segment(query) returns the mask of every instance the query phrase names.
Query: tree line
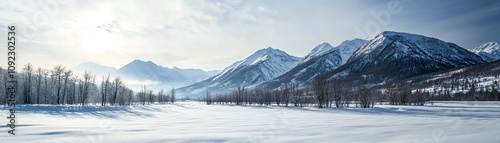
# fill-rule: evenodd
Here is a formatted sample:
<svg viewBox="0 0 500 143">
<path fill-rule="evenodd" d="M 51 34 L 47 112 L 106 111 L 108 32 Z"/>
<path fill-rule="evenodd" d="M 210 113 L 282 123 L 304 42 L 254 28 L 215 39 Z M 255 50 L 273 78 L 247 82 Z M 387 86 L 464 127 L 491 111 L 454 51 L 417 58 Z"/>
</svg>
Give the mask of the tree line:
<svg viewBox="0 0 500 143">
<path fill-rule="evenodd" d="M 224 94 L 212 95 L 207 91 L 205 95 L 201 100 L 208 104 L 225 104 L 248 105 L 254 105 L 267 106 L 272 105 L 289 107 L 288 106 L 300 107 L 311 106 L 315 106 L 319 108 L 341 108 L 348 107 L 373 108 L 375 104 L 406 105 L 417 105 L 421 106 L 431 99 L 429 92 L 420 90 L 412 91 L 408 84 L 403 83 L 391 82 L 384 87 L 386 88 L 372 88 L 367 86 L 351 87 L 346 79 L 337 78 L 331 79 L 321 75 L 314 78 L 312 82 L 309 86 L 302 87 L 295 83 L 292 84 L 288 83 L 283 84 L 280 88 L 272 90 L 258 89 L 250 90 L 244 86 L 239 86 L 230 93 Z"/>
<path fill-rule="evenodd" d="M 89 104 L 105 106 L 124 106 L 136 103 L 144 105 L 158 102 L 159 103 L 175 102 L 175 89 L 172 88 L 169 94 L 164 94 L 162 89 L 159 93 L 155 93 L 144 86 L 140 92 L 134 93 L 130 88 L 126 87 L 123 80 L 119 77 L 112 78 L 109 74 L 101 77 L 101 82 L 96 83 L 96 76 L 87 70 L 82 76 L 77 75 L 71 70 L 62 66 L 56 66 L 51 69 L 43 69 L 39 67 L 35 69 L 33 65 L 28 63 L 17 75 L 18 86 L 17 89 L 17 97 L 16 102 L 19 104 L 45 104 L 68 105 L 89 105 Z M 0 67 L 0 92 L 0 103 L 6 103 L 7 99 L 7 78 L 8 74 L 6 70 Z"/>
<path fill-rule="evenodd" d="M 432 96 L 432 100 L 447 101 L 500 101 L 499 83 L 500 75 L 500 61 L 497 61 L 488 63 L 456 70 L 446 71 L 442 73 L 438 73 L 427 75 L 412 79 L 412 87 L 423 89 L 430 89 L 429 91 Z"/>
</svg>

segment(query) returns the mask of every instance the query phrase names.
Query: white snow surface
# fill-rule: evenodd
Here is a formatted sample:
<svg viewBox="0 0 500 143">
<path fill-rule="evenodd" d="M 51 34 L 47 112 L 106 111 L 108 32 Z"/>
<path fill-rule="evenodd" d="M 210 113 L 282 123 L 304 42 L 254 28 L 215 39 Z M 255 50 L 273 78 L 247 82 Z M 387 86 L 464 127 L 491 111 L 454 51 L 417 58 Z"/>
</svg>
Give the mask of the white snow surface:
<svg viewBox="0 0 500 143">
<path fill-rule="evenodd" d="M 423 106 L 401 106 L 379 105 L 372 109 L 352 108 L 337 109 L 333 108 L 318 109 L 313 107 L 302 108 L 267 106 L 206 105 L 196 102 L 178 102 L 174 104 L 120 107 L 80 106 L 34 105 L 18 105 L 16 114 L 17 124 L 15 136 L 8 134 L 5 116 L 2 122 L 0 138 L 1 142 L 106 142 L 190 142 L 269 142 L 278 143 L 301 142 L 327 143 L 338 142 L 361 143 L 370 142 L 399 143 L 403 142 L 420 143 L 468 143 L 472 142 L 489 143 L 496 143 L 500 142 L 499 130 L 500 126 L 500 102 L 437 102 Z M 1 107 L 3 115 L 7 115 L 6 107 Z"/>
</svg>

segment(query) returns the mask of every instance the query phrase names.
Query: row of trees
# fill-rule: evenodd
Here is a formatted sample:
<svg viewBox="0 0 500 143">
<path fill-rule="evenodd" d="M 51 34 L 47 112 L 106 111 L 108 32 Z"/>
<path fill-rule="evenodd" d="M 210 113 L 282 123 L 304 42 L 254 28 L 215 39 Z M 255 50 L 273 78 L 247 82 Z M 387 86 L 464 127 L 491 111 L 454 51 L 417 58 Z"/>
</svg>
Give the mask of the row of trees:
<svg viewBox="0 0 500 143">
<path fill-rule="evenodd" d="M 158 102 L 163 103 L 175 101 L 175 89 L 171 90 L 170 94 L 166 95 L 161 91 L 154 95 L 152 90 L 147 90 L 145 86 L 140 92 L 136 94 L 124 84 L 123 80 L 119 77 L 111 78 L 111 75 L 103 76 L 100 84 L 96 84 L 96 76 L 89 72 L 85 72 L 81 77 L 73 73 L 73 71 L 62 66 L 56 66 L 51 70 L 39 68 L 34 68 L 32 64 L 27 64 L 22 70 L 22 72 L 17 73 L 18 88 L 17 95 L 17 104 L 73 104 L 83 105 L 92 104 L 98 104 L 102 106 L 130 105 L 135 102 L 139 102 L 142 104 Z M 7 99 L 7 94 L 6 89 L 8 72 L 0 67 L 0 76 L 2 79 L 0 83 L 0 102 L 5 103 Z"/>
<path fill-rule="evenodd" d="M 221 94 L 213 96 L 208 91 L 202 100 L 206 102 L 206 104 L 225 104 L 248 105 L 265 105 L 290 106 L 301 107 L 314 105 L 320 108 L 332 108 L 330 107 L 342 108 L 352 106 L 364 108 L 372 108 L 378 102 L 383 104 L 400 105 L 424 105 L 425 102 L 431 99 L 429 93 L 419 90 L 412 92 L 408 85 L 392 83 L 387 85 L 386 89 L 378 90 L 364 86 L 357 88 L 352 88 L 345 85 L 347 81 L 340 79 L 327 80 L 327 78 L 323 76 L 317 76 L 312 82 L 310 87 L 302 88 L 297 84 L 283 84 L 280 89 L 272 90 L 264 90 L 260 89 L 254 90 L 249 90 L 244 86 L 237 87 L 233 92 L 226 94 Z"/>
</svg>

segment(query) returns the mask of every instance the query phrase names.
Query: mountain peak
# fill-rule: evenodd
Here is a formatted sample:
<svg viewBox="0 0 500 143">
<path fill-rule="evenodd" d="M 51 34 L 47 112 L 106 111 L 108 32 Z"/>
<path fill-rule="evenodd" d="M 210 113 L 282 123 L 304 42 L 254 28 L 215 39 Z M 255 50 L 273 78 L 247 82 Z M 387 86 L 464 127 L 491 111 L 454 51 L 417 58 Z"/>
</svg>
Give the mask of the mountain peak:
<svg viewBox="0 0 500 143">
<path fill-rule="evenodd" d="M 365 44 L 348 60 L 347 64 L 338 69 L 335 73 L 338 75 L 344 75 L 352 73 L 361 74 L 368 74 L 377 75 L 377 78 L 372 78 L 377 82 L 386 77 L 393 77 L 393 75 L 397 75 L 397 79 L 405 78 L 425 73 L 433 72 L 446 69 L 469 66 L 484 63 L 485 61 L 478 56 L 452 43 L 446 42 L 435 38 L 414 34 L 386 31 L 388 32 L 383 32 Z"/>
<path fill-rule="evenodd" d="M 329 44 L 330 43 L 324 42 L 314 47 L 309 54 L 306 55 L 302 61 L 303 62 L 307 61 L 311 59 L 322 55 L 329 52 L 329 51 L 333 50 L 334 47 Z"/>
<path fill-rule="evenodd" d="M 198 95 L 204 91 L 209 90 L 214 93 L 221 92 L 227 92 L 227 89 L 231 89 L 243 85 L 249 87 L 254 86 L 263 82 L 268 81 L 277 77 L 287 72 L 298 64 L 300 58 L 292 56 L 281 50 L 269 47 L 267 48 L 259 49 L 254 53 L 246 58 L 240 61 L 238 61 L 227 67 L 216 75 L 210 78 L 192 85 L 184 87 L 179 89 L 179 92 L 189 94 Z"/>
<path fill-rule="evenodd" d="M 282 51 L 281 50 L 270 47 L 266 47 L 268 48 L 264 48 L 260 49 L 250 56 L 256 55 L 260 56 L 265 55 L 270 55 L 278 53 L 286 53 Z"/>
</svg>

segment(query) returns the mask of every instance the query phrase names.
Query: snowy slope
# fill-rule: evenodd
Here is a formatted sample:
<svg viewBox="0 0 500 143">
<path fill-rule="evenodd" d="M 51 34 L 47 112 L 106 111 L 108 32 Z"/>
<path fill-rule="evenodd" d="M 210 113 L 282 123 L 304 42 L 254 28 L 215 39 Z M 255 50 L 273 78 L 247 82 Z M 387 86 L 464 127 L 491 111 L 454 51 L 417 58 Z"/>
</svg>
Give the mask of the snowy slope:
<svg viewBox="0 0 500 143">
<path fill-rule="evenodd" d="M 344 76 L 353 77 L 360 80 L 362 79 L 377 83 L 385 81 L 389 79 L 400 79 L 427 73 L 454 68 L 459 67 L 465 67 L 485 63 L 482 58 L 452 43 L 445 42 L 438 39 L 414 34 L 387 31 L 381 33 L 364 45 L 357 51 L 353 55 L 346 64 L 329 74 L 331 76 Z"/>
<path fill-rule="evenodd" d="M 499 43 L 495 42 L 487 42 L 482 45 L 470 50 L 471 52 L 475 53 L 480 56 L 485 60 L 489 62 L 499 60 L 500 58 L 500 47 Z"/>
<path fill-rule="evenodd" d="M 342 60 L 341 65 L 345 64 L 348 60 L 354 53 L 356 51 L 362 46 L 368 42 L 367 40 L 359 39 L 358 38 L 351 40 L 347 40 L 343 42 L 338 46 L 335 49 L 339 51 L 340 55 Z"/>
<path fill-rule="evenodd" d="M 198 69 L 183 69 L 176 67 L 171 68 L 165 67 L 158 65 L 151 61 L 134 60 L 130 63 L 124 66 L 118 70 L 121 75 L 127 77 L 134 79 L 141 80 L 153 80 L 158 81 L 164 83 L 192 83 L 203 80 L 213 75 L 219 71 L 205 71 Z"/>
<path fill-rule="evenodd" d="M 126 85 L 136 91 L 140 90 L 145 84 L 151 89 L 158 91 L 162 89 L 167 90 L 174 88 L 185 86 L 200 81 L 204 80 L 214 75 L 220 71 L 206 71 L 199 69 L 184 69 L 176 67 L 171 68 L 165 67 L 158 65 L 151 61 L 135 60 L 118 69 L 104 66 L 94 63 L 90 62 L 81 64 L 72 68 L 78 75 L 82 75 L 86 71 L 91 71 L 92 74 L 96 76 L 97 83 L 101 81 L 103 76 L 111 75 L 111 78 L 121 77 Z"/>
<path fill-rule="evenodd" d="M 135 60 L 119 69 L 119 72 L 124 76 L 128 78 L 146 80 L 153 80 L 163 82 L 180 82 L 182 81 L 187 79 L 178 73 L 177 72 L 158 65 L 152 62 L 153 61 L 147 61 Z"/>
<path fill-rule="evenodd" d="M 69 142 L 86 143 L 103 142 L 107 143 L 136 142 L 147 143 L 152 142 L 183 143 L 213 143 L 217 142 L 230 143 L 338 143 L 365 143 L 369 142 L 380 143 L 494 143 L 500 142 L 498 131 L 500 127 L 500 102 L 437 102 L 433 105 L 421 106 L 400 106 L 378 105 L 370 109 L 353 108 L 337 109 L 326 108 L 320 109 L 309 107 L 304 108 L 265 106 L 241 106 L 207 105 L 197 102 L 177 102 L 173 104 L 139 106 L 139 105 L 115 107 L 87 106 L 21 105 L 16 106 L 17 127 L 15 136 L 8 134 L 6 125 L 1 126 L 0 142 L 11 143 L 37 142 L 46 143 L 58 143 Z M 2 116 L 7 115 L 7 108 L 1 106 Z"/>
<path fill-rule="evenodd" d="M 355 38 L 354 40 L 347 40 L 343 42 L 338 46 L 334 47 L 327 43 L 323 43 L 317 46 L 308 54 L 304 57 L 301 63 L 288 72 L 271 81 L 262 84 L 258 87 L 265 88 L 275 88 L 279 87 L 283 83 L 296 83 L 302 85 L 308 83 L 318 75 L 327 73 L 334 70 L 345 63 L 350 56 L 358 49 L 368 41 Z"/>
<path fill-rule="evenodd" d="M 187 95 L 191 94 L 194 95 L 198 95 L 208 90 L 214 93 L 224 92 L 228 92 L 237 87 L 238 86 L 243 86 L 250 87 L 272 79 L 281 75 L 287 72 L 294 67 L 299 63 L 299 58 L 287 54 L 287 53 L 277 49 L 274 49 L 269 47 L 269 48 L 260 49 L 253 54 L 248 57 L 229 66 L 222 71 L 218 74 L 208 79 L 179 89 L 179 93 L 184 93 Z"/>
</svg>

